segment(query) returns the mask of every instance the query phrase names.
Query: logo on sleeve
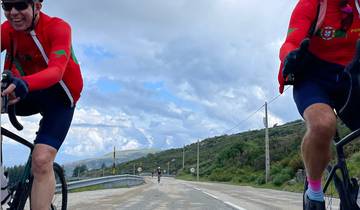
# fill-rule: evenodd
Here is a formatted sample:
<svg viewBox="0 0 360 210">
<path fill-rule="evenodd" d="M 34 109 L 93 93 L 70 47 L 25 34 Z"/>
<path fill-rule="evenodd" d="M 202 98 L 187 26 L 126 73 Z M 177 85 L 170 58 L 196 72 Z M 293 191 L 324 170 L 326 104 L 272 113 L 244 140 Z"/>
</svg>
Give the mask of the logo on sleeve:
<svg viewBox="0 0 360 210">
<path fill-rule="evenodd" d="M 289 35 L 296 30 L 298 29 L 296 28 L 289 28 L 288 31 L 287 35 Z"/>
<path fill-rule="evenodd" d="M 58 58 L 62 56 L 68 57 L 67 56 L 66 51 L 64 50 L 58 50 L 52 53 L 56 54 L 56 58 Z"/>
</svg>

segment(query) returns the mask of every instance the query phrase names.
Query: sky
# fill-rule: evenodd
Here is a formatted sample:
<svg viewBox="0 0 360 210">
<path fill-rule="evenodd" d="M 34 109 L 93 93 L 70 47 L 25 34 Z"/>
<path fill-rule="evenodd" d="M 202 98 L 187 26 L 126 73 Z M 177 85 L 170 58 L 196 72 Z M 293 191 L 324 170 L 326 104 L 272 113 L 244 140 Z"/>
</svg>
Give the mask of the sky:
<svg viewBox="0 0 360 210">
<path fill-rule="evenodd" d="M 291 0 L 266 1 L 262 0 L 110 0 L 95 1 L 81 0 L 72 1 L 68 0 L 56 1 L 45 0 L 42 10 L 49 15 L 62 18 L 71 25 L 73 48 L 80 63 L 84 82 L 84 88 L 76 109 L 69 133 L 57 156 L 57 161 L 61 163 L 98 156 L 111 152 L 114 146 L 118 150 L 150 148 L 166 149 L 177 148 L 205 138 L 263 128 L 264 102 L 277 98 L 268 105 L 269 125 L 281 124 L 301 118 L 297 111 L 293 101 L 291 88 L 279 97 L 277 78 L 279 63 L 278 53 L 286 34 L 291 12 L 297 1 Z M 25 162 L 27 149 L 5 138 L 3 143 L 5 166 Z M 24 124 L 24 130 L 16 133 L 30 140 L 35 138 L 40 115 L 18 119 Z M 2 116 L 1 125 L 15 132 L 4 115 Z"/>
</svg>

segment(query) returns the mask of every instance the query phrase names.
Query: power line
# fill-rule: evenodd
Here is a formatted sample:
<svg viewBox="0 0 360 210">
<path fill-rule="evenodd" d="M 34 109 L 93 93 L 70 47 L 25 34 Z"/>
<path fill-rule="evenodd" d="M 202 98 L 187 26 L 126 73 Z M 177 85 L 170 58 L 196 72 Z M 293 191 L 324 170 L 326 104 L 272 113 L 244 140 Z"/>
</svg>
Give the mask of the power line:
<svg viewBox="0 0 360 210">
<path fill-rule="evenodd" d="M 223 133 L 225 134 L 238 127 L 243 123 L 249 119 L 264 107 L 266 105 L 263 105 L 260 107 L 246 118 L 237 124 L 232 128 L 227 130 L 224 132 Z"/>
<path fill-rule="evenodd" d="M 257 110 L 252 113 L 246 118 L 238 123 L 233 127 L 223 132 L 223 134 L 226 134 L 231 131 L 243 124 L 243 123 L 249 119 L 253 116 L 265 106 L 265 104 L 264 104 L 257 109 Z M 282 95 L 280 94 L 278 94 L 278 95 L 272 98 L 268 103 L 269 104 L 273 103 L 276 100 Z M 283 93 L 285 93 L 290 87 L 289 85 L 284 91 Z"/>
<path fill-rule="evenodd" d="M 276 100 L 282 95 L 280 94 L 278 94 L 278 95 L 271 99 L 268 103 L 269 104 L 270 104 Z M 282 92 L 284 93 L 291 87 L 289 86 Z"/>
</svg>

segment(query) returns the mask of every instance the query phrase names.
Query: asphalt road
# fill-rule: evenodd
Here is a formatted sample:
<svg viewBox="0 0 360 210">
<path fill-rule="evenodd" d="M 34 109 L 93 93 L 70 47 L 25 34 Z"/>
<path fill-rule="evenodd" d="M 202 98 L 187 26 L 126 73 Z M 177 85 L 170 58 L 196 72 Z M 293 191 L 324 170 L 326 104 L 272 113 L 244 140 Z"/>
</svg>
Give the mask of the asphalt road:
<svg viewBox="0 0 360 210">
<path fill-rule="evenodd" d="M 148 210 L 156 209 L 157 210 L 183 210 L 187 209 L 192 210 L 228 210 L 232 209 L 239 210 L 302 210 L 302 195 L 298 193 L 294 193 L 272 190 L 255 188 L 244 186 L 237 186 L 224 184 L 188 182 L 172 179 L 174 178 L 162 178 L 160 185 L 155 178 L 147 178 L 145 185 L 136 187 L 94 191 L 69 194 L 69 202 L 68 209 L 75 210 Z M 338 208 L 331 208 L 335 210 Z"/>
</svg>

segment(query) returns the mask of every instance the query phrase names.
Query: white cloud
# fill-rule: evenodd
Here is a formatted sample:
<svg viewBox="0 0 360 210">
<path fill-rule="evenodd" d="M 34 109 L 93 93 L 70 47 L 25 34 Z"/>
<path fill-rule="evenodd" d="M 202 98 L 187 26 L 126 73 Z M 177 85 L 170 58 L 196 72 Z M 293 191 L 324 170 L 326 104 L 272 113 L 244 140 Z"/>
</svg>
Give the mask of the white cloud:
<svg viewBox="0 0 360 210">
<path fill-rule="evenodd" d="M 166 136 L 166 143 L 169 147 L 170 146 L 173 144 L 173 137 L 171 136 Z"/>
<path fill-rule="evenodd" d="M 129 141 L 124 145 L 121 147 L 121 150 L 128 150 L 137 149 L 141 146 L 140 145 L 136 140 L 131 140 Z"/>
</svg>

